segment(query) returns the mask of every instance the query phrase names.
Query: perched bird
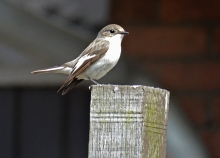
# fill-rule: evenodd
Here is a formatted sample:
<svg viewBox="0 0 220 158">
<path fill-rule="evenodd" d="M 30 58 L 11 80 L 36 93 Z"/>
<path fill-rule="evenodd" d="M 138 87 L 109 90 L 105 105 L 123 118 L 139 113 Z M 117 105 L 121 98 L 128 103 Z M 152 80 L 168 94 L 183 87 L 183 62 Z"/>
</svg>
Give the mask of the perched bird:
<svg viewBox="0 0 220 158">
<path fill-rule="evenodd" d="M 121 51 L 121 42 L 125 34 L 129 34 L 122 27 L 116 24 L 110 24 L 101 29 L 96 38 L 77 58 L 69 62 L 67 62 L 59 66 L 52 67 L 34 71 L 30 72 L 33 74 L 46 73 L 60 73 L 69 75 L 65 82 L 63 84 L 58 91 L 63 90 L 62 95 L 66 94 L 69 91 L 76 86 L 76 85 L 84 80 L 90 80 L 96 84 L 99 84 L 94 80 L 98 80 L 102 77 L 115 66 L 118 61 L 120 57 Z"/>
</svg>

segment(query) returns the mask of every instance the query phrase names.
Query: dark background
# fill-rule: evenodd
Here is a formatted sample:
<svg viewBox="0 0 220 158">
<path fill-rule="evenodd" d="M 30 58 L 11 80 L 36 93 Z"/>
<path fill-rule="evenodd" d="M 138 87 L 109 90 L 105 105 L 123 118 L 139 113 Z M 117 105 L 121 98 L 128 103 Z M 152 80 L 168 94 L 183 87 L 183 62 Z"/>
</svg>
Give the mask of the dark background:
<svg viewBox="0 0 220 158">
<path fill-rule="evenodd" d="M 90 91 L 87 89 L 78 89 L 70 92 L 70 95 L 62 96 L 56 93 L 57 89 L 51 88 L 41 88 L 39 89 L 27 88 L 0 89 L 0 101 L 1 111 L 0 120 L 1 134 L 0 149 L 1 157 L 27 158 L 72 157 L 81 158 L 88 157 L 88 151 L 87 147 L 89 138 L 89 117 Z"/>
</svg>

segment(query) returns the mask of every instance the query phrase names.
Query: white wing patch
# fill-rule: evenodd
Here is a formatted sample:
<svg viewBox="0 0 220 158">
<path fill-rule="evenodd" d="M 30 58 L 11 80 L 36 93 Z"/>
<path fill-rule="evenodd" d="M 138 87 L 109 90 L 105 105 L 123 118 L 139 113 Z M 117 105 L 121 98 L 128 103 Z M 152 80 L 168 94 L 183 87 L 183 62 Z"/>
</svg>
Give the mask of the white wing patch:
<svg viewBox="0 0 220 158">
<path fill-rule="evenodd" d="M 85 61 L 90 59 L 96 56 L 94 53 L 94 55 L 90 55 L 86 54 L 87 55 L 82 56 L 78 61 L 74 69 L 74 73 L 81 65 L 82 67 L 82 65 Z"/>
</svg>

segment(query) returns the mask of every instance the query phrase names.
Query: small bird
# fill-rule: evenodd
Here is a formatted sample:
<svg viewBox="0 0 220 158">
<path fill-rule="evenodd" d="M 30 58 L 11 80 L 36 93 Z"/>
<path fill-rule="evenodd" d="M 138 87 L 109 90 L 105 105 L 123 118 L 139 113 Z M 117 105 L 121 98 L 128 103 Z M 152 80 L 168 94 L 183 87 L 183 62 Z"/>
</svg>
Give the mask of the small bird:
<svg viewBox="0 0 220 158">
<path fill-rule="evenodd" d="M 110 24 L 101 29 L 96 38 L 77 58 L 71 61 L 65 63 L 61 65 L 34 71 L 30 72 L 33 74 L 48 73 L 60 73 L 69 75 L 65 82 L 63 84 L 58 91 L 58 92 L 62 90 L 62 96 L 68 92 L 78 84 L 84 80 L 90 80 L 96 84 L 100 84 L 95 81 L 101 78 L 115 66 L 118 61 L 120 57 L 121 51 L 121 43 L 124 35 L 129 34 L 122 27 L 116 24 Z"/>
</svg>

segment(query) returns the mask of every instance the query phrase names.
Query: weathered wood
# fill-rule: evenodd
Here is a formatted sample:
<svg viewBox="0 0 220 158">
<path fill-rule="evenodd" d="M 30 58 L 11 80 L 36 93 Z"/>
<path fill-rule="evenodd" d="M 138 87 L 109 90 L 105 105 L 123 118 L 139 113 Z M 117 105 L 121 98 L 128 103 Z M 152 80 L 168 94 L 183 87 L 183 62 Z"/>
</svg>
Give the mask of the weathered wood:
<svg viewBox="0 0 220 158">
<path fill-rule="evenodd" d="M 168 91 L 157 88 L 142 86 L 130 86 L 108 85 L 96 85 L 92 87 L 91 101 L 90 118 L 89 158 L 165 158 L 166 154 L 166 140 L 168 113 L 169 97 Z"/>
</svg>

